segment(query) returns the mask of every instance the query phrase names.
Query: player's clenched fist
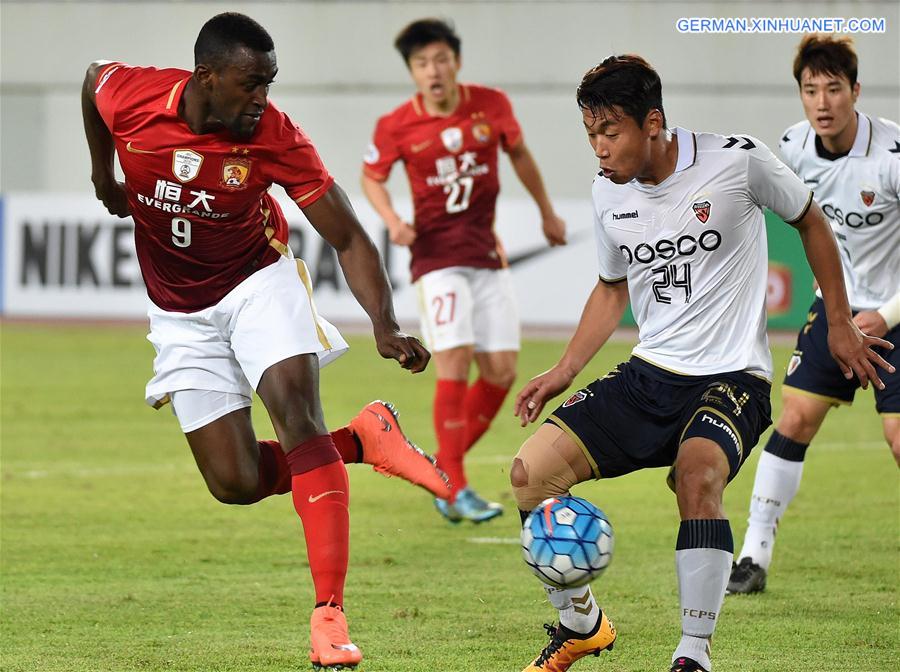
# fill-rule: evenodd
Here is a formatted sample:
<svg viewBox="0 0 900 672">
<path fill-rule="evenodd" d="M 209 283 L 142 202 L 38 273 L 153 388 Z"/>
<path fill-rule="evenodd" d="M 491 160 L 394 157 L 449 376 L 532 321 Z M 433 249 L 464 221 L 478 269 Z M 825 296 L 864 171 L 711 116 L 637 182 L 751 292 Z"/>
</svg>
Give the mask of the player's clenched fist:
<svg viewBox="0 0 900 672">
<path fill-rule="evenodd" d="M 381 357 L 398 360 L 402 368 L 409 370 L 413 373 L 419 373 L 425 370 L 431 357 L 430 352 L 414 337 L 396 330 L 376 335 L 376 347 Z"/>
</svg>

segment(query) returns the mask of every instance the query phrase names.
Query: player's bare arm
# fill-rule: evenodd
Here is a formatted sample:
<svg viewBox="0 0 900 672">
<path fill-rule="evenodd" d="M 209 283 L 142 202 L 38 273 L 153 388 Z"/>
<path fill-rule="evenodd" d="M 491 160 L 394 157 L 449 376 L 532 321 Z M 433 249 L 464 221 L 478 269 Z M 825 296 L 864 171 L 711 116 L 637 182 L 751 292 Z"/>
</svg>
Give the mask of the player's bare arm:
<svg viewBox="0 0 900 672">
<path fill-rule="evenodd" d="M 799 231 L 806 255 L 821 290 L 825 304 L 829 330 L 828 339 L 831 352 L 847 379 L 857 376 L 862 387 L 866 389 L 870 380 L 880 389 L 885 388 L 877 372 L 875 365 L 893 373 L 894 368 L 871 348 L 875 346 L 893 349 L 892 343 L 864 333 L 852 319 L 837 247 L 833 234 L 819 206 L 814 201 L 803 217 L 792 225 Z"/>
<path fill-rule="evenodd" d="M 543 232 L 550 246 L 566 245 L 564 220 L 557 216 L 547 195 L 540 172 L 534 159 L 524 142 L 520 142 L 509 150 L 508 154 L 513 167 L 519 179 L 535 201 L 541 213 Z"/>
<path fill-rule="evenodd" d="M 586 303 L 576 330 L 559 362 L 551 369 L 531 379 L 515 398 L 514 414 L 518 416 L 523 427 L 537 420 L 547 402 L 568 388 L 576 377 L 605 343 L 620 322 L 629 301 L 627 282 L 623 281 L 612 283 L 599 280 Z"/>
<path fill-rule="evenodd" d="M 360 224 L 344 191 L 335 183 L 325 195 L 303 210 L 312 225 L 326 241 L 334 247 L 347 282 L 355 297 L 371 319 L 378 351 L 383 357 L 396 359 L 402 367 L 416 373 L 424 371 L 430 358 L 430 353 L 418 340 L 401 332 L 395 318 L 390 285 L 380 257 L 373 243 Z"/>
<path fill-rule="evenodd" d="M 408 246 L 414 242 L 416 237 L 415 228 L 410 223 L 403 220 L 393 207 L 389 191 L 383 183 L 363 174 L 361 180 L 361 185 L 364 193 L 385 224 L 388 231 L 391 242 L 397 245 Z"/>
<path fill-rule="evenodd" d="M 127 217 L 130 213 L 123 183 L 116 181 L 114 163 L 115 145 L 111 134 L 104 122 L 95 104 L 95 88 L 98 75 L 110 61 L 94 61 L 87 70 L 82 88 L 82 110 L 84 126 L 92 163 L 91 178 L 95 188 L 95 194 L 111 214 L 120 217 Z"/>
</svg>

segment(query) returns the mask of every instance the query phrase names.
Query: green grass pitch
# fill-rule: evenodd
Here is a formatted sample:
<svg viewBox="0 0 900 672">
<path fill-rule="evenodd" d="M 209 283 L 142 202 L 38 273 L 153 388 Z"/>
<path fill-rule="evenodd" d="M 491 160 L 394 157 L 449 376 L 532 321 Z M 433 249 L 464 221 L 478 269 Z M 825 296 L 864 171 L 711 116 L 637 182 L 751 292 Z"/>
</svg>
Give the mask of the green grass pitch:
<svg viewBox="0 0 900 672">
<path fill-rule="evenodd" d="M 309 669 L 306 657 L 311 588 L 300 526 L 289 497 L 272 498 L 251 507 L 225 507 L 208 494 L 170 410 L 155 412 L 143 404 L 143 386 L 151 371 L 151 350 L 141 327 L 36 326 L 6 323 L 2 335 L 2 669 L 11 672 L 171 670 L 265 672 Z M 538 584 L 519 558 L 517 514 L 508 488 L 508 464 L 527 433 L 513 420 L 509 401 L 493 428 L 469 458 L 472 484 L 483 494 L 506 504 L 506 515 L 483 526 L 451 526 L 438 518 L 426 493 L 360 465 L 351 465 L 352 499 L 351 563 L 347 586 L 347 609 L 353 637 L 365 653 L 361 672 L 519 672 L 547 641 L 540 625 L 554 616 Z M 899 474 L 883 441 L 870 390 L 860 394 L 854 407 L 833 412 L 810 451 L 801 490 L 782 525 L 767 594 L 728 598 L 712 649 L 717 672 L 853 670 L 863 672 L 896 670 L 900 664 L 898 578 Z M 621 632 L 615 651 L 577 662 L 573 671 L 646 672 L 665 670 L 680 632 L 673 552 L 678 522 L 674 498 L 664 484 L 665 470 L 652 470 L 607 482 L 589 482 L 574 490 L 605 509 L 616 531 L 616 553 L 610 568 L 593 589 Z M 330 426 L 342 425 L 372 397 L 395 401 L 406 431 L 427 450 L 434 451 L 431 424 L 432 372 L 413 377 L 377 357 L 369 339 L 355 338 L 352 352 L 323 372 L 322 397 Z M 725 496 L 739 548 L 759 447 Z M 562 351 L 562 343 L 528 341 L 521 352 L 520 383 L 551 365 Z M 586 382 L 627 357 L 629 343 L 605 347 L 581 380 Z M 273 436 L 262 406 L 253 411 L 260 438 Z M 790 348 L 776 348 L 776 370 L 782 370 Z"/>
</svg>

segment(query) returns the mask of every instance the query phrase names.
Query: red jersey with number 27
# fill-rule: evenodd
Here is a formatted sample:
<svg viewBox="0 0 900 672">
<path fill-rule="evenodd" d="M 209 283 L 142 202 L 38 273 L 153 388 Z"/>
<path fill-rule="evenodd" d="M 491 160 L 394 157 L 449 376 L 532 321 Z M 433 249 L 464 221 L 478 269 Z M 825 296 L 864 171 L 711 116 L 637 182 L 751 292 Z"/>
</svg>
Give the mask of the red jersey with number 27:
<svg viewBox="0 0 900 672">
<path fill-rule="evenodd" d="M 179 102 L 192 73 L 183 70 L 147 68 L 111 63 L 101 70 L 95 86 L 96 106 L 114 139 L 134 223 L 137 254 L 149 298 L 164 311 L 193 312 L 212 306 L 250 274 L 276 261 L 287 250 L 288 230 L 284 214 L 267 190 L 274 183 L 280 184 L 301 208 L 310 205 L 327 192 L 334 181 L 305 133 L 270 102 L 250 139 L 237 140 L 226 131 L 196 135 L 177 114 Z"/>
<path fill-rule="evenodd" d="M 411 248 L 412 257 L 411 270 L 413 282 L 427 272 L 451 266 L 466 266 L 482 268 L 500 268 L 503 264 L 494 230 L 495 206 L 500 187 L 498 177 L 498 146 L 507 151 L 521 142 L 521 130 L 508 99 L 502 91 L 486 87 L 460 84 L 460 103 L 450 116 L 431 116 L 425 109 L 420 93 L 378 121 L 373 140 L 365 157 L 364 172 L 369 178 L 386 181 L 393 165 L 398 160 L 404 162 L 412 193 L 416 239 Z"/>
</svg>

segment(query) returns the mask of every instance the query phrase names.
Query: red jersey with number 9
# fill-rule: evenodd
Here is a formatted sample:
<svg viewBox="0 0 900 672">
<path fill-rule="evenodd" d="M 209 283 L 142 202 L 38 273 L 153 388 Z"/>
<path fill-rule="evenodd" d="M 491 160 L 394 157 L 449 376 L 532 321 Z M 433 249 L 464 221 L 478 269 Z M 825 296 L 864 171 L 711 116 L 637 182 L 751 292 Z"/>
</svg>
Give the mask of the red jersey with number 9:
<svg viewBox="0 0 900 672">
<path fill-rule="evenodd" d="M 273 183 L 280 184 L 301 208 L 310 205 L 327 192 L 334 181 L 305 133 L 270 102 L 250 139 L 237 140 L 226 131 L 196 135 L 178 115 L 178 106 L 191 73 L 184 70 L 135 67 L 113 62 L 100 71 L 95 88 L 96 106 L 114 139 L 134 223 L 137 256 L 150 299 L 161 309 L 178 312 L 194 312 L 211 306 L 252 273 L 268 265 L 287 252 L 288 230 L 284 214 L 267 191 Z"/>
<path fill-rule="evenodd" d="M 379 181 L 386 181 L 394 163 L 399 160 L 404 163 L 412 191 L 416 239 L 411 248 L 411 270 L 413 282 L 425 273 L 450 266 L 465 266 L 483 268 L 499 268 L 504 264 L 498 241 L 493 230 L 496 201 L 500 188 L 498 176 L 498 146 L 507 151 L 521 142 L 521 130 L 506 94 L 496 89 L 460 84 L 460 101 L 455 111 L 447 117 L 432 116 L 426 111 L 419 94 L 379 120 L 364 163 L 364 175 Z"/>
</svg>

